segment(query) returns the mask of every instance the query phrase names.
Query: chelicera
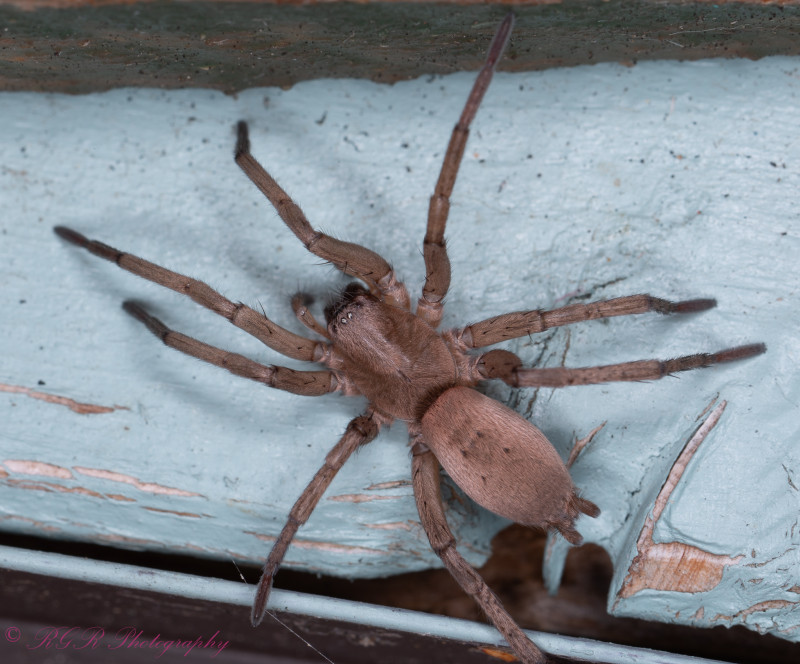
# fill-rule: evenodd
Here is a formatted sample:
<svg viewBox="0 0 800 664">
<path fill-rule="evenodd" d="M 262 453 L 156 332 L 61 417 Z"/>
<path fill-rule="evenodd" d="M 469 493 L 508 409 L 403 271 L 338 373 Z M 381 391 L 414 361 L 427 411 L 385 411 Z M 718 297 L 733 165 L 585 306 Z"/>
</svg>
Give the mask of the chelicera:
<svg viewBox="0 0 800 664">
<path fill-rule="evenodd" d="M 247 124 L 238 122 L 235 161 L 275 208 L 285 224 L 311 252 L 360 281 L 352 284 L 325 310 L 326 326 L 319 323 L 307 309 L 308 297 L 300 293 L 291 300 L 295 316 L 321 340 L 297 335 L 243 304 L 231 301 L 204 283 L 123 252 L 64 227 L 55 227 L 57 235 L 139 276 L 186 295 L 289 358 L 323 364 L 323 369 L 306 371 L 263 365 L 172 330 L 135 303 L 125 302 L 124 309 L 144 324 L 167 345 L 253 381 L 308 397 L 334 392 L 366 398 L 366 410 L 353 420 L 295 504 L 266 561 L 250 615 L 255 626 L 263 619 L 274 577 L 297 530 L 307 520 L 334 476 L 354 451 L 377 437 L 379 430 L 397 419 L 407 424 L 410 440 L 413 486 L 419 517 L 433 548 L 459 584 L 477 602 L 523 662 L 542 664 L 547 659 L 513 620 L 477 572 L 460 555 L 446 519 L 440 493 L 440 465 L 475 502 L 520 524 L 557 531 L 573 545 L 582 541 L 574 523 L 581 513 L 595 518 L 601 512 L 595 504 L 579 496 L 562 459 L 541 431 L 513 410 L 473 389 L 484 380 L 500 380 L 514 387 L 558 387 L 618 381 L 654 380 L 680 371 L 751 357 L 766 351 L 760 343 L 662 361 L 649 360 L 586 368 L 524 368 L 521 359 L 507 350 L 472 351 L 551 328 L 594 319 L 650 312 L 676 314 L 700 312 L 716 305 L 712 298 L 673 302 L 643 294 L 546 310 L 528 310 L 498 315 L 461 328 L 437 332 L 452 275 L 444 239 L 449 202 L 471 124 L 510 36 L 513 20 L 510 14 L 501 24 L 452 134 L 430 204 L 424 244 L 425 286 L 413 312 L 408 292 L 384 258 L 367 248 L 327 236 L 312 227 L 299 207 L 251 155 Z"/>
</svg>

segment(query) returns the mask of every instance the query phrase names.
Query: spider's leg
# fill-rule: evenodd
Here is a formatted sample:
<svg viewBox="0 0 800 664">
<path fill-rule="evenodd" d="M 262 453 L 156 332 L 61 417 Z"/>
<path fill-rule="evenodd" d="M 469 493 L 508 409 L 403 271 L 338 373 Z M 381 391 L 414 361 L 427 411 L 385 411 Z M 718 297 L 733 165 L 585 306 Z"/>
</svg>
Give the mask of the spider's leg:
<svg viewBox="0 0 800 664">
<path fill-rule="evenodd" d="M 534 310 L 514 312 L 493 317 L 470 325 L 456 331 L 456 337 L 465 348 L 481 348 L 503 341 L 545 331 L 552 328 L 589 320 L 650 312 L 657 312 L 663 314 L 676 314 L 694 313 L 707 310 L 716 306 L 716 299 L 697 299 L 675 302 L 654 297 L 647 294 L 638 294 L 585 304 L 574 304 L 550 310 Z"/>
<path fill-rule="evenodd" d="M 291 358 L 308 361 L 322 361 L 328 354 L 329 345 L 299 336 L 279 326 L 260 313 L 241 303 L 232 302 L 203 282 L 169 270 L 131 254 L 120 251 L 100 242 L 87 238 L 73 229 L 58 226 L 53 229 L 60 237 L 101 257 L 136 275 L 185 295 L 201 305 L 226 318 L 233 324 L 256 338 L 269 347 Z"/>
<path fill-rule="evenodd" d="M 477 358 L 474 379 L 499 379 L 514 387 L 560 387 L 626 381 L 642 381 L 655 380 L 682 371 L 706 367 L 721 363 L 742 360 L 762 354 L 767 350 L 764 343 L 757 343 L 725 349 L 715 353 L 699 353 L 667 360 L 643 360 L 595 367 L 575 368 L 556 367 L 552 368 L 521 368 L 522 362 L 512 353 L 502 350 L 492 350 Z"/>
<path fill-rule="evenodd" d="M 317 396 L 336 391 L 340 386 L 335 374 L 328 370 L 312 371 L 296 371 L 283 366 L 263 365 L 239 354 L 220 349 L 168 328 L 158 319 L 149 314 L 140 305 L 127 300 L 122 306 L 127 312 L 145 324 L 154 335 L 160 338 L 165 345 L 204 361 L 227 370 L 236 375 L 266 384 L 268 386 L 304 396 Z"/>
<path fill-rule="evenodd" d="M 384 300 L 395 306 L 406 309 L 410 307 L 409 295 L 404 285 L 398 281 L 390 265 L 378 254 L 357 244 L 342 241 L 329 236 L 313 228 L 300 208 L 251 154 L 247 124 L 241 120 L 237 125 L 237 143 L 235 153 L 235 161 L 249 178 L 268 199 L 286 225 L 301 241 L 310 252 L 331 263 L 343 272 L 361 279 L 373 293 L 382 295 Z"/>
<path fill-rule="evenodd" d="M 441 498 L 439 464 L 433 453 L 418 438 L 412 448 L 412 473 L 414 493 L 421 522 L 434 551 L 463 590 L 473 598 L 506 640 L 519 659 L 528 664 L 545 664 L 547 660 L 542 652 L 527 637 L 480 575 L 457 551 L 454 538 L 447 522 Z"/>
<path fill-rule="evenodd" d="M 450 280 L 450 264 L 445 245 L 444 234 L 450 206 L 450 199 L 467 141 L 470 125 L 490 84 L 495 68 L 507 45 L 513 25 L 513 14 L 509 14 L 501 24 L 489 49 L 486 61 L 477 77 L 461 115 L 451 135 L 434 193 L 430 199 L 427 226 L 423 249 L 426 272 L 426 279 L 421 297 L 418 301 L 416 313 L 434 327 L 438 326 L 442 318 L 443 300 L 449 288 Z"/>
<path fill-rule="evenodd" d="M 287 522 L 276 540 L 264 566 L 257 588 L 251 615 L 252 626 L 257 626 L 263 619 L 275 575 L 296 532 L 308 519 L 316 505 L 336 474 L 354 451 L 360 446 L 369 442 L 377 436 L 381 424 L 386 422 L 385 418 L 380 418 L 370 411 L 351 421 L 341 439 L 328 454 L 323 465 L 295 503 L 290 512 Z"/>
<path fill-rule="evenodd" d="M 313 298 L 309 295 L 301 292 L 296 294 L 292 297 L 291 304 L 293 311 L 300 322 L 311 330 L 324 337 L 330 339 L 327 329 L 318 322 L 308 309 L 313 302 Z"/>
</svg>

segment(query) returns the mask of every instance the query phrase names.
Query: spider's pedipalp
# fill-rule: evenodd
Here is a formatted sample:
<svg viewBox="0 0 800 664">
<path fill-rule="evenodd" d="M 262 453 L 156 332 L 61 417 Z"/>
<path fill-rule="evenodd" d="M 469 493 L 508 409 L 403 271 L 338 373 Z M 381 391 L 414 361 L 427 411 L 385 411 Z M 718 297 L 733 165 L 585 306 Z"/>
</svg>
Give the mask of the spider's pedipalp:
<svg viewBox="0 0 800 664">
<path fill-rule="evenodd" d="M 326 339 L 330 339 L 328 332 L 316 319 L 311 313 L 308 308 L 313 302 L 313 298 L 309 295 L 301 292 L 294 295 L 291 301 L 291 306 L 295 315 L 300 322 L 308 328 Z"/>
</svg>

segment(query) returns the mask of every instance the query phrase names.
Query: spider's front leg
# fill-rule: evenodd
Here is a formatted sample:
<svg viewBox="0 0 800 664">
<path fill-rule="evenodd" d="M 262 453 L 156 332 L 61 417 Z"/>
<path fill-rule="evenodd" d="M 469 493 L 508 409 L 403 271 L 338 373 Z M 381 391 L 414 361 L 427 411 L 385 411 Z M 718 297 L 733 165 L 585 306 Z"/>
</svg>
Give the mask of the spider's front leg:
<svg viewBox="0 0 800 664">
<path fill-rule="evenodd" d="M 547 659 L 540 649 L 527 637 L 480 575 L 457 551 L 453 534 L 448 526 L 441 498 L 439 464 L 435 456 L 423 443 L 420 435 L 412 446 L 412 475 L 415 498 L 422 525 L 433 549 L 453 577 L 467 594 L 473 598 L 506 640 L 516 655 L 527 664 L 546 664 Z"/>
<path fill-rule="evenodd" d="M 449 214 L 450 200 L 469 134 L 469 129 L 492 79 L 496 67 L 509 41 L 514 22 L 513 14 L 508 14 L 500 26 L 490 46 L 485 63 L 477 77 L 457 124 L 453 129 L 433 195 L 430 199 L 427 226 L 423 247 L 426 275 L 422 296 L 418 301 L 416 313 L 433 327 L 438 327 L 443 313 L 443 300 L 449 289 L 451 273 L 444 237 L 445 228 Z"/>
<path fill-rule="evenodd" d="M 286 356 L 303 361 L 320 361 L 328 355 L 329 345 L 299 336 L 271 321 L 265 314 L 259 313 L 242 303 L 233 302 L 201 281 L 173 271 L 134 255 L 114 248 L 99 241 L 90 239 L 69 227 L 57 226 L 52 230 L 61 238 L 140 277 L 184 295 L 215 313 L 229 320 L 232 324 L 250 334 L 269 347 Z"/>
<path fill-rule="evenodd" d="M 244 120 L 237 123 L 237 143 L 235 153 L 235 161 L 249 178 L 268 199 L 286 225 L 303 243 L 308 250 L 323 259 L 332 263 L 343 272 L 361 279 L 376 296 L 395 306 L 405 309 L 410 307 L 409 295 L 403 283 L 398 281 L 394 272 L 388 262 L 378 254 L 362 246 L 333 238 L 313 228 L 299 206 L 251 154 L 248 127 Z"/>
</svg>

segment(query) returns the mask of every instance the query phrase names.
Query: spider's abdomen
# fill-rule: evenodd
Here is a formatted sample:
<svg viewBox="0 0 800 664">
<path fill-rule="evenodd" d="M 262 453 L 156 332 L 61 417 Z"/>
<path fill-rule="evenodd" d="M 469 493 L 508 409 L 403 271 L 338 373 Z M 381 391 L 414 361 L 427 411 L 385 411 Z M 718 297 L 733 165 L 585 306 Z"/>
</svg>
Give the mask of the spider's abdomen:
<svg viewBox="0 0 800 664">
<path fill-rule="evenodd" d="M 408 421 L 418 420 L 427 407 L 438 395 L 456 382 L 456 368 L 454 360 L 443 340 L 429 325 L 406 310 L 388 305 L 367 294 L 359 294 L 338 310 L 328 326 L 337 354 L 342 357 L 344 374 L 355 383 L 359 390 L 377 408 L 396 419 Z"/>
<path fill-rule="evenodd" d="M 533 527 L 556 528 L 571 542 L 577 544 L 582 540 L 573 525 L 580 511 L 595 517 L 600 512 L 594 504 L 577 496 L 570 476 L 559 455 L 541 431 L 513 410 L 468 387 L 453 387 L 440 395 L 421 419 L 424 442 L 433 452 L 452 479 L 474 500 L 491 511 L 521 524 Z"/>
</svg>

